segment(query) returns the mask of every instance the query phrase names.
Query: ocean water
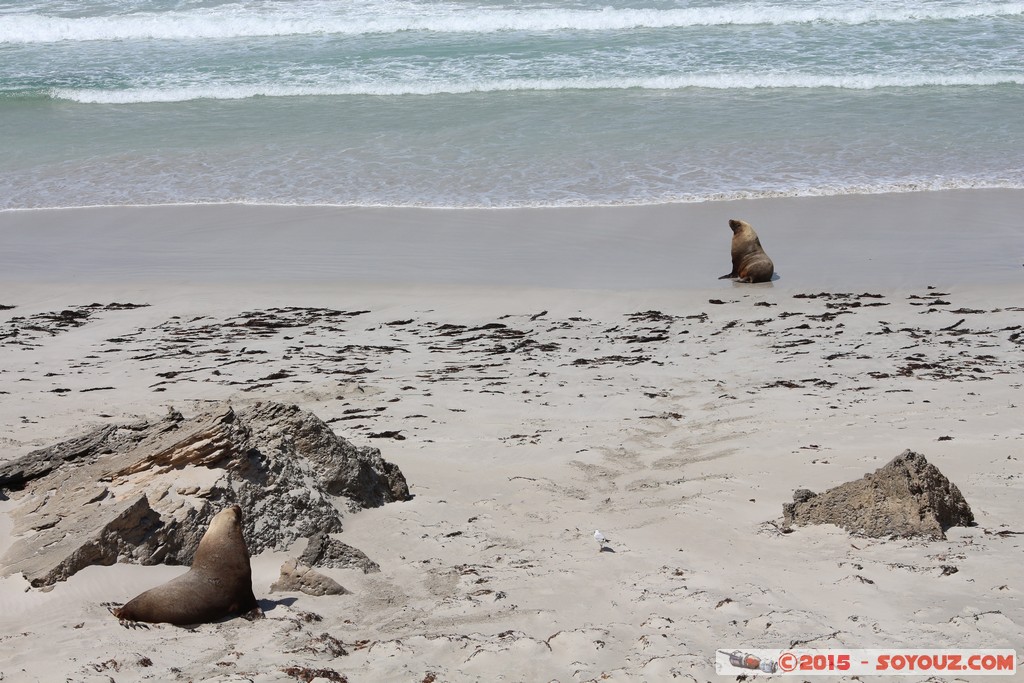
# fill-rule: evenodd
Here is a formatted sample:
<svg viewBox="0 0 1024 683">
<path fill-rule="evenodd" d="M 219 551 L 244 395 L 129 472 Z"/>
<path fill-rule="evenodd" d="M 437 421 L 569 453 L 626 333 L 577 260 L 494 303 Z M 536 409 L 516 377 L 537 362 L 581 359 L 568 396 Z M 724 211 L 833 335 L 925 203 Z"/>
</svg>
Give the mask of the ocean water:
<svg viewBox="0 0 1024 683">
<path fill-rule="evenodd" d="M 631 204 L 779 195 L 823 195 L 971 187 L 1024 187 L 1024 2 L 958 0 L 399 0 L 0 0 L 0 209 L 63 206 L 215 202 L 462 207 Z"/>
</svg>

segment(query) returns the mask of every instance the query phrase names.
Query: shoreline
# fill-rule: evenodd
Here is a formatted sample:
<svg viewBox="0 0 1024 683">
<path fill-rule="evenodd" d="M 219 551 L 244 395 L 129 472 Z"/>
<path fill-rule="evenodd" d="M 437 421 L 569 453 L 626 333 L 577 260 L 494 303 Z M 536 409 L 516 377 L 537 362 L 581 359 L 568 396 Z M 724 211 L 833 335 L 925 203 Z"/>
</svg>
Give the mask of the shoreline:
<svg viewBox="0 0 1024 683">
<path fill-rule="evenodd" d="M 1015 227 L 1024 204 L 1024 190 L 982 189 L 915 193 L 731 200 L 718 202 L 626 206 L 486 209 L 382 208 L 229 204 L 82 208 L 0 212 L 0 279 L 7 282 L 143 283 L 237 283 L 445 285 L 610 290 L 718 289 L 732 285 L 716 278 L 729 269 L 729 218 L 740 218 L 752 224 L 776 265 L 775 287 L 876 287 L 965 284 L 1008 284 L 1023 281 L 1024 238 Z"/>
<path fill-rule="evenodd" d="M 893 195 L 924 195 L 954 192 L 993 191 L 1024 191 L 1024 184 L 951 184 L 947 186 L 930 186 L 926 183 L 909 183 L 905 185 L 898 184 L 876 189 L 847 189 L 837 192 L 798 191 L 758 192 L 718 193 L 688 197 L 683 196 L 673 199 L 595 203 L 479 205 L 387 204 L 374 204 L 319 202 L 298 203 L 292 202 L 245 200 L 224 200 L 107 204 L 108 203 L 59 206 L 24 206 L 0 208 L 0 214 L 9 213 L 97 209 L 203 207 L 236 206 L 290 208 L 355 209 L 401 209 L 447 211 L 479 210 L 483 211 L 634 208 L 774 200 L 787 199 L 826 199 L 847 197 L 851 198 Z"/>
</svg>

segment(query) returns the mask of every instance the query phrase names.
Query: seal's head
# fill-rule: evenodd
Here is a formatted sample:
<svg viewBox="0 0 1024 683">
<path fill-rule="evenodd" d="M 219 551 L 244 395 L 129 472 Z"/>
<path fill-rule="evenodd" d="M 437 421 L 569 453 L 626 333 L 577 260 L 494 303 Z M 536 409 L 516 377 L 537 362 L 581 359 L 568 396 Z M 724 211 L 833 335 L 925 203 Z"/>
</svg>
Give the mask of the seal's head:
<svg viewBox="0 0 1024 683">
<path fill-rule="evenodd" d="M 235 504 L 223 509 L 216 515 L 212 519 L 210 525 L 211 529 L 215 527 L 220 530 L 225 530 L 235 528 L 241 528 L 242 513 L 239 505 Z"/>
</svg>

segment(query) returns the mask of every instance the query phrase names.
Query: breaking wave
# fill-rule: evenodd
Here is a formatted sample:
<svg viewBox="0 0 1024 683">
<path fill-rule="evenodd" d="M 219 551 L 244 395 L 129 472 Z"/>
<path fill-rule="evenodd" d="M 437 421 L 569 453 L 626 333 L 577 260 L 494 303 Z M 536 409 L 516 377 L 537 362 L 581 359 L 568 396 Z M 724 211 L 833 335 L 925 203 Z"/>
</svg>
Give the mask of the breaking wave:
<svg viewBox="0 0 1024 683">
<path fill-rule="evenodd" d="M 186 40 L 308 35 L 354 35 L 421 31 L 443 33 L 467 33 L 581 31 L 612 31 L 706 26 L 773 25 L 820 23 L 851 25 L 885 22 L 917 22 L 1024 16 L 1024 3 L 984 3 L 960 6 L 860 7 L 853 6 L 792 8 L 768 4 L 751 4 L 734 7 L 655 9 L 622 9 L 608 8 L 593 10 L 537 8 L 509 9 L 469 9 L 447 4 L 402 7 L 365 13 L 342 6 L 318 3 L 301 3 L 267 11 L 251 9 L 236 4 L 195 10 L 88 17 L 63 17 L 34 14 L 4 16 L 0 26 L 0 43 L 47 43 L 65 41 Z"/>
<path fill-rule="evenodd" d="M 831 88 L 861 90 L 888 88 L 1024 85 L 1024 74 L 963 74 L 867 75 L 827 76 L 791 74 L 735 74 L 671 76 L 640 78 L 575 78 L 542 80 L 518 79 L 473 82 L 467 81 L 333 85 L 296 85 L 264 84 L 238 85 L 202 85 L 160 88 L 132 88 L 120 90 L 55 88 L 48 93 L 51 98 L 89 104 L 116 104 L 165 103 L 207 99 L 212 100 L 233 100 L 262 97 L 374 96 L 461 94 L 522 91 L 595 90 L 677 90 L 691 88 L 731 90 L 756 89 L 802 89 Z"/>
</svg>

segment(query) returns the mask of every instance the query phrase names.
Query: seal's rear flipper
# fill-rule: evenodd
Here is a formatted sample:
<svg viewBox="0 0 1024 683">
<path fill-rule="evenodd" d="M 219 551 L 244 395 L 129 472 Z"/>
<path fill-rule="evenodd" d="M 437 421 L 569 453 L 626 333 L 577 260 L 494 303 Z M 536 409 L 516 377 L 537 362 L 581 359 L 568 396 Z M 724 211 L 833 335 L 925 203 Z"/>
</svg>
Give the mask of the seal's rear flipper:
<svg viewBox="0 0 1024 683">
<path fill-rule="evenodd" d="M 123 618 L 120 616 L 123 605 L 117 603 L 107 602 L 105 603 L 101 603 L 101 606 L 106 607 L 110 613 L 118 619 L 120 626 L 127 628 L 141 628 L 148 629 L 150 625 Z"/>
</svg>

